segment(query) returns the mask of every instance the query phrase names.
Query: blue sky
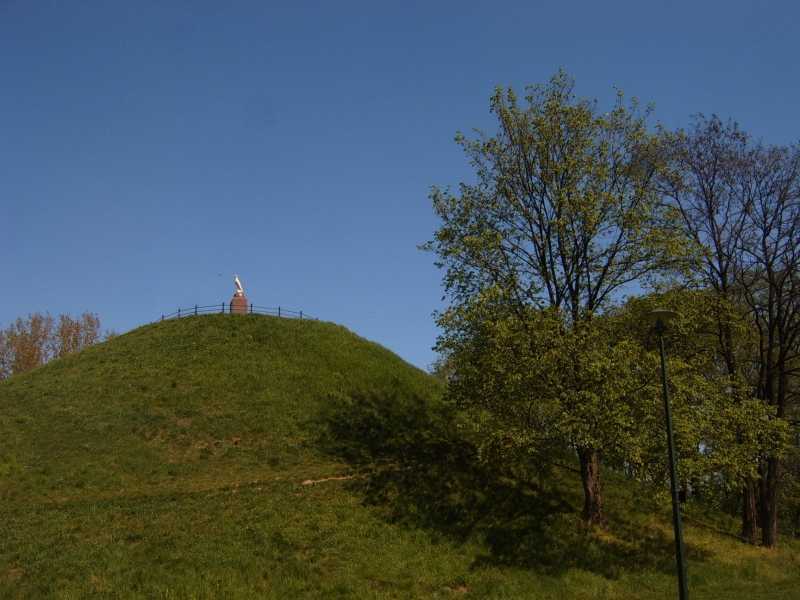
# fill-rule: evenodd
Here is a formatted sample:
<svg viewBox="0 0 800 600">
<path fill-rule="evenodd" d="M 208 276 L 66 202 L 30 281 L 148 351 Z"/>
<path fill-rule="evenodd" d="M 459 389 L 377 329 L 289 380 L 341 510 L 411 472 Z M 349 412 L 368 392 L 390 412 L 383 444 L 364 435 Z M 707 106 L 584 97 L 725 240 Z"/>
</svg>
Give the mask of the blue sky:
<svg viewBox="0 0 800 600">
<path fill-rule="evenodd" d="M 655 119 L 671 127 L 685 125 L 694 112 L 735 117 L 745 129 L 769 142 L 788 143 L 800 139 L 798 123 L 800 5 L 793 2 L 325 2 L 75 1 L 0 0 L 0 325 L 33 311 L 98 312 L 105 326 L 124 332 L 182 306 L 227 301 L 233 292 L 232 273 L 238 272 L 252 302 L 294 308 L 344 325 L 424 368 L 432 361 L 436 329 L 430 313 L 441 306 L 440 274 L 417 245 L 430 238 L 437 224 L 427 197 L 429 187 L 471 179 L 470 171 L 453 138 L 456 131 L 492 127 L 487 100 L 494 86 L 544 82 L 561 66 L 576 78 L 578 94 L 611 103 L 615 86 L 656 106 Z"/>
</svg>

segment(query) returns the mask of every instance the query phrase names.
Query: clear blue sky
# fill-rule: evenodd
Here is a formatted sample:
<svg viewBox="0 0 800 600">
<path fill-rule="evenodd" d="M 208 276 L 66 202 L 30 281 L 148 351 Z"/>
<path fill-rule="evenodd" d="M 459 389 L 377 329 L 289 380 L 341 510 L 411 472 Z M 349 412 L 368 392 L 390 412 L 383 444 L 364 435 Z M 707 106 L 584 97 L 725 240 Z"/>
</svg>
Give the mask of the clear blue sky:
<svg viewBox="0 0 800 600">
<path fill-rule="evenodd" d="M 579 94 L 611 103 L 615 86 L 656 105 L 655 118 L 670 126 L 684 125 L 696 111 L 731 116 L 756 135 L 777 144 L 800 139 L 797 105 L 800 94 L 800 9 L 796 2 L 434 2 L 265 2 L 0 0 L 0 326 L 31 311 L 98 312 L 105 326 L 123 332 L 181 306 L 227 301 L 232 293 L 231 273 L 238 272 L 251 300 L 261 305 L 283 305 L 343 324 L 423 367 L 432 362 L 436 330 L 431 314 L 441 303 L 440 277 L 430 256 L 416 249 L 437 227 L 426 193 L 433 184 L 448 185 L 471 177 L 453 137 L 456 131 L 492 127 L 486 102 L 494 86 L 544 82 L 561 66 L 577 79 Z"/>
</svg>

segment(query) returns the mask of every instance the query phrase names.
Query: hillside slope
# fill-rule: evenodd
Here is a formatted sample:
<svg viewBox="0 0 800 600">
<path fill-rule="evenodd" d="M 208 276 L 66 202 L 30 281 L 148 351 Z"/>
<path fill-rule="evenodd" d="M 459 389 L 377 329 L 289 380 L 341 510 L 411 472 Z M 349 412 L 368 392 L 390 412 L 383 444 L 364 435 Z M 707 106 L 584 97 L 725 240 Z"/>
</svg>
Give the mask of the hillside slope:
<svg viewBox="0 0 800 600">
<path fill-rule="evenodd" d="M 385 349 L 333 324 L 255 316 L 215 315 L 163 322 L 144 327 L 0 384 L 0 597 L 281 598 L 452 598 L 674 598 L 674 585 L 668 508 L 642 501 L 635 488 L 609 474 L 608 499 L 611 529 L 608 533 L 584 532 L 578 525 L 580 480 L 568 471 L 538 485 L 467 465 L 448 413 L 436 411 L 439 383 Z M 800 587 L 800 551 L 791 543 L 776 553 L 743 546 L 730 535 L 736 523 L 689 516 L 687 527 L 692 598 L 723 598 L 739 592 L 751 598 L 795 598 Z M 350 450 L 363 438 L 359 464 L 327 450 L 319 437 L 336 399 L 358 394 L 383 400 L 345 403 L 336 426 L 352 438 L 341 441 Z M 374 470 L 367 463 L 377 448 Z"/>
<path fill-rule="evenodd" d="M 0 390 L 0 475 L 0 499 L 66 499 L 99 494 L 104 496 L 134 490 L 184 488 L 189 480 L 200 487 L 204 481 L 214 485 L 291 470 L 302 464 L 314 476 L 313 458 L 303 449 L 309 430 L 304 424 L 313 419 L 330 394 L 346 394 L 356 390 L 401 387 L 427 393 L 435 387 L 431 378 L 382 347 L 330 323 L 251 316 L 212 315 L 152 324 L 4 382 Z"/>
</svg>

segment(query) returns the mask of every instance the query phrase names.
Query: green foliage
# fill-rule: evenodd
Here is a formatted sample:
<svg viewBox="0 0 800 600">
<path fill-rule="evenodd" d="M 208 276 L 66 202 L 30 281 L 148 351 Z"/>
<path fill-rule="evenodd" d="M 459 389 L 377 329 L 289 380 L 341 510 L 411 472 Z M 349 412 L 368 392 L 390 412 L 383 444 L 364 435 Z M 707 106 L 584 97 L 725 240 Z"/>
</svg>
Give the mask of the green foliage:
<svg viewBox="0 0 800 600">
<path fill-rule="evenodd" d="M 781 510 L 785 512 L 785 524 L 784 528 L 789 535 L 800 538 L 800 435 L 795 431 L 795 444 L 787 454 L 784 465 L 786 475 L 780 493 Z"/>
<path fill-rule="evenodd" d="M 676 216 L 659 202 L 654 179 L 660 160 L 657 140 L 647 132 L 646 120 L 649 111 L 641 111 L 635 99 L 626 105 L 621 92 L 612 111 L 600 112 L 594 102 L 574 96 L 572 80 L 561 71 L 546 85 L 529 87 L 523 105 L 512 90 L 497 89 L 490 101 L 490 111 L 498 118 L 497 134 L 470 139 L 461 134 L 456 137 L 476 171 L 476 184 L 461 183 L 458 196 L 434 186 L 430 197 L 442 224 L 425 248 L 437 253 L 439 266 L 445 268 L 444 284 L 455 305 L 467 301 L 489 286 L 501 291 L 509 303 L 561 308 L 575 321 L 601 310 L 618 290 L 630 282 L 653 274 L 683 251 L 682 239 L 667 226 Z"/>
<path fill-rule="evenodd" d="M 544 461 L 553 447 L 575 447 L 583 466 L 587 521 L 602 523 L 599 481 L 587 465 L 601 457 L 660 490 L 665 476 L 663 419 L 658 378 L 658 356 L 644 324 L 655 300 L 674 304 L 682 315 L 670 336 L 670 380 L 682 480 L 728 492 L 756 474 L 759 456 L 779 456 L 786 445 L 788 426 L 773 409 L 760 405 L 750 384 L 759 342 L 742 306 L 736 305 L 725 282 L 724 293 L 674 293 L 633 302 L 620 311 L 613 304 L 630 283 L 664 285 L 670 277 L 689 278 L 699 268 L 714 271 L 715 253 L 702 246 L 703 238 L 686 232 L 685 221 L 706 206 L 713 218 L 742 219 L 736 208 L 719 204 L 725 194 L 689 209 L 679 202 L 664 202 L 666 196 L 696 193 L 676 156 L 685 138 L 648 132 L 647 116 L 635 100 L 626 105 L 621 92 L 613 109 L 602 113 L 594 102 L 574 96 L 572 79 L 560 71 L 546 85 L 532 86 L 523 101 L 511 90 L 497 89 L 489 103 L 498 125 L 494 135 L 456 136 L 475 170 L 476 183 L 460 185 L 457 194 L 435 187 L 430 194 L 441 225 L 425 248 L 436 253 L 452 305 L 437 317 L 442 333 L 437 346 L 449 365 L 449 397 L 472 411 L 472 418 L 495 448 L 520 447 Z M 707 138 L 709 156 L 716 154 L 715 131 Z M 736 245 L 737 225 L 724 241 Z M 740 185 L 732 175 L 722 187 Z M 725 158 L 726 170 L 740 164 Z"/>
<path fill-rule="evenodd" d="M 449 314 L 471 324 L 469 333 L 456 341 L 443 340 L 441 344 L 456 366 L 456 374 L 448 390 L 449 396 L 463 407 L 484 412 L 489 427 L 502 424 L 502 434 L 532 449 L 548 450 L 553 444 L 601 448 L 610 457 L 622 451 L 638 433 L 644 416 L 637 394 L 644 380 L 631 363 L 638 349 L 628 342 L 610 339 L 602 321 L 584 322 L 568 328 L 556 312 L 529 309 L 523 321 L 516 315 L 503 317 L 499 309 L 490 305 L 475 303 L 463 309 Z"/>
<path fill-rule="evenodd" d="M 430 198 L 442 224 L 425 248 L 436 252 L 452 307 L 437 319 L 442 330 L 438 348 L 446 355 L 470 356 L 458 360 L 454 380 L 469 380 L 469 385 L 453 387 L 502 421 L 505 433 L 519 443 L 537 444 L 539 437 L 562 440 L 578 450 L 586 493 L 584 516 L 589 523 L 603 524 L 602 495 L 598 472 L 600 451 L 613 457 L 620 448 L 634 448 L 627 438 L 637 435 L 631 392 L 640 384 L 629 368 L 637 350 L 622 340 L 607 340 L 591 321 L 610 307 L 616 295 L 632 283 L 655 278 L 685 252 L 682 236 L 673 232 L 676 215 L 660 202 L 656 183 L 662 160 L 658 139 L 647 131 L 647 116 L 635 99 L 627 104 L 621 92 L 613 109 L 602 113 L 594 102 L 574 96 L 572 79 L 560 71 L 545 85 L 529 87 L 523 103 L 512 90 L 497 89 L 489 102 L 499 127 L 494 135 L 479 134 L 476 140 L 457 136 L 476 173 L 476 184 L 460 184 L 458 196 L 434 186 Z M 481 344 L 468 338 L 476 333 L 469 319 L 494 321 L 487 336 L 497 354 L 480 358 Z M 537 310 L 553 311 L 554 326 L 534 316 Z M 542 344 L 551 345 L 552 351 L 542 353 Z M 481 314 L 494 309 L 499 315 Z"/>
<path fill-rule="evenodd" d="M 671 322 L 664 336 L 670 354 L 693 364 L 697 370 L 713 374 L 728 375 L 724 365 L 720 361 L 720 336 L 730 331 L 730 340 L 739 363 L 751 364 L 757 352 L 757 338 L 744 308 L 708 289 L 667 288 L 659 291 L 627 299 L 623 307 L 617 307 L 612 312 L 615 316 L 617 330 L 635 339 L 649 349 L 656 349 L 656 338 L 653 334 L 647 315 L 656 308 L 666 308 L 678 314 Z M 740 381 L 733 385 L 745 386 L 745 382 Z"/>
<path fill-rule="evenodd" d="M 522 451 L 541 465 L 548 465 L 566 448 L 588 445 L 601 449 L 604 462 L 625 471 L 629 476 L 648 484 L 657 497 L 666 498 L 668 474 L 659 360 L 655 337 L 647 323 L 646 314 L 656 306 L 682 308 L 667 337 L 669 383 L 679 461 L 679 480 L 704 497 L 720 498 L 741 487 L 745 479 L 755 476 L 759 455 L 783 452 L 787 445 L 789 431 L 785 421 L 774 418 L 774 411 L 746 393 L 749 388 L 734 383 L 715 363 L 714 332 L 704 328 L 715 321 L 703 311 L 709 306 L 706 294 L 690 292 L 638 298 L 614 313 L 568 328 L 554 311 L 529 310 L 524 321 L 515 314 L 504 318 L 502 305 L 493 302 L 490 292 L 483 293 L 480 301 L 448 311 L 446 318 L 460 321 L 452 328 L 463 333 L 458 339 L 443 340 L 440 346 L 456 374 L 450 381 L 448 397 L 467 411 L 480 437 L 482 456 L 490 456 L 497 467 Z"/>
<path fill-rule="evenodd" d="M 665 343 L 670 360 L 669 370 L 675 407 L 677 445 L 682 449 L 680 467 L 687 480 L 693 481 L 695 486 L 725 492 L 740 489 L 745 479 L 756 477 L 759 457 L 767 455 L 783 456 L 789 445 L 789 425 L 785 420 L 776 418 L 775 410 L 756 398 L 743 370 L 736 376 L 731 376 L 720 358 L 719 341 L 723 331 L 728 331 L 739 364 L 753 364 L 757 351 L 757 338 L 743 310 L 711 291 L 674 289 L 630 299 L 624 307 L 616 311 L 612 321 L 617 332 L 626 332 L 642 346 L 655 351 L 657 337 L 649 330 L 646 315 L 656 307 L 668 308 L 678 313 L 665 334 Z"/>
</svg>

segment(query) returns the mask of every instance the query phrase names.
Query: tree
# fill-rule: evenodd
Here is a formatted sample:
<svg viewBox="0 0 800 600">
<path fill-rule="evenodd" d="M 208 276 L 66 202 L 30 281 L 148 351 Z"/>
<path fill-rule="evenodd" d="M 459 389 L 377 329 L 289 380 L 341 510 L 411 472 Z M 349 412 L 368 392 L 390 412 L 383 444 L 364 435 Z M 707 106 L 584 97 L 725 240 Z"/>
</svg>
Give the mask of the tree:
<svg viewBox="0 0 800 600">
<path fill-rule="evenodd" d="M 740 173 L 739 182 L 745 200 L 746 228 L 741 240 L 742 260 L 737 273 L 737 280 L 758 332 L 759 352 L 756 389 L 758 395 L 767 405 L 774 407 L 778 418 L 785 419 L 791 404 L 797 401 L 796 386 L 791 384 L 798 373 L 800 354 L 800 147 L 766 147 L 760 144 L 751 149 L 746 166 Z M 771 454 L 762 463 L 760 494 L 763 545 L 771 547 L 777 545 L 779 488 L 781 477 L 781 464 L 779 455 Z"/>
<path fill-rule="evenodd" d="M 776 418 L 776 409 L 763 403 L 745 379 L 731 377 L 719 349 L 719 323 L 725 322 L 736 345 L 737 362 L 746 362 L 757 356 L 757 340 L 746 314 L 737 306 L 724 306 L 715 289 L 696 289 L 674 288 L 662 293 L 653 293 L 629 299 L 613 316 L 618 335 L 628 335 L 652 352 L 656 350 L 655 338 L 645 324 L 645 315 L 657 307 L 670 308 L 678 313 L 665 335 L 673 365 L 669 368 L 673 389 L 692 398 L 675 404 L 676 440 L 680 455 L 679 469 L 684 481 L 690 481 L 695 489 L 706 495 L 728 496 L 732 490 L 741 491 L 745 484 L 758 478 L 759 457 L 766 455 L 782 455 L 790 445 L 789 427 L 785 420 Z"/>
<path fill-rule="evenodd" d="M 448 356 L 441 354 L 428 366 L 428 372 L 437 379 L 445 383 L 447 383 L 453 377 L 454 373 L 452 362 Z"/>
<path fill-rule="evenodd" d="M 731 399 L 754 395 L 775 409 L 774 418 L 785 419 L 788 404 L 794 400 L 790 378 L 795 375 L 800 329 L 798 306 L 800 255 L 796 247 L 800 239 L 800 150 L 796 147 L 776 147 L 753 142 L 735 123 L 699 116 L 690 132 L 663 133 L 666 165 L 659 180 L 663 194 L 680 215 L 681 228 L 694 247 L 693 260 L 687 261 L 690 284 L 713 291 L 709 306 L 714 310 L 718 354 L 731 381 Z M 779 456 L 764 456 L 761 475 L 743 485 L 742 534 L 751 544 L 756 542 L 758 522 L 762 525 L 762 543 L 773 547 L 777 534 L 777 489 L 779 478 Z M 744 336 L 756 342 L 755 349 L 735 332 L 734 320 L 745 314 L 750 326 Z M 750 389 L 743 395 L 736 388 L 743 385 Z"/>
<path fill-rule="evenodd" d="M 789 525 L 785 528 L 792 535 L 796 537 L 800 537 L 800 433 L 795 432 L 794 446 L 792 450 L 784 460 L 784 476 L 785 480 L 779 491 L 780 507 L 787 513 Z M 794 426 L 797 427 L 797 421 Z"/>
<path fill-rule="evenodd" d="M 443 338 L 439 346 L 448 351 L 455 374 L 450 380 L 449 395 L 484 423 L 490 448 L 507 450 L 522 448 L 539 464 L 547 464 L 567 447 L 579 453 L 584 496 L 583 516 L 588 523 L 602 525 L 604 520 L 599 468 L 601 458 L 642 468 L 641 448 L 653 445 L 643 440 L 652 434 L 653 415 L 657 412 L 658 388 L 639 346 L 624 339 L 614 339 L 606 321 L 601 318 L 567 325 L 557 310 L 529 307 L 526 320 L 484 299 L 448 313 L 446 319 L 464 319 L 459 339 Z M 597 458 L 585 455 L 585 448 L 592 448 Z"/>
<path fill-rule="evenodd" d="M 48 314 L 35 313 L 28 316 L 27 319 L 17 318 L 15 322 L 7 327 L 3 336 L 4 348 L 2 352 L 8 375 L 20 373 L 45 364 L 51 357 L 51 343 L 53 332 L 53 318 Z"/>
<path fill-rule="evenodd" d="M 10 376 L 12 371 L 13 355 L 7 337 L 6 331 L 0 330 L 0 381 Z"/>
<path fill-rule="evenodd" d="M 475 184 L 461 183 L 458 196 L 434 186 L 430 197 L 442 224 L 426 247 L 438 255 L 437 265 L 445 269 L 444 284 L 452 306 L 438 318 L 443 331 L 439 345 L 452 351 L 469 340 L 470 317 L 493 319 L 480 311 L 460 310 L 487 292 L 494 296 L 492 304 L 502 306 L 506 315 L 516 323 L 516 329 L 532 337 L 538 309 L 552 309 L 564 331 L 581 332 L 627 285 L 655 274 L 680 248 L 663 223 L 669 217 L 658 200 L 655 183 L 659 157 L 657 144 L 646 128 L 647 110 L 643 114 L 635 101 L 626 106 L 621 92 L 612 111 L 601 114 L 593 101 L 575 98 L 572 79 L 560 71 L 547 85 L 529 87 L 523 106 L 512 90 L 497 89 L 490 101 L 491 112 L 497 117 L 498 131 L 492 136 L 481 134 L 473 141 L 460 134 L 455 138 L 465 151 L 478 176 Z M 574 438 L 585 490 L 584 519 L 589 523 L 603 523 L 600 454 L 596 437 Z M 579 360 L 569 372 L 575 381 L 591 387 L 596 381 L 583 372 Z M 579 421 L 596 419 L 590 404 L 573 413 Z M 591 389 L 574 389 L 576 404 Z"/>
<path fill-rule="evenodd" d="M 97 315 L 87 312 L 76 318 L 63 314 L 58 317 L 58 325 L 50 314 L 34 313 L 25 318 L 19 318 L 4 330 L 0 331 L 0 380 L 27 371 L 70 353 L 79 351 L 88 346 L 97 343 L 100 339 L 100 321 Z"/>
<path fill-rule="evenodd" d="M 723 123 L 716 115 L 709 118 L 698 115 L 689 131 L 663 132 L 663 145 L 666 160 L 659 179 L 659 186 L 664 198 L 680 215 L 680 227 L 694 249 L 686 263 L 689 287 L 707 290 L 706 297 L 716 336 L 716 351 L 732 384 L 746 384 L 746 376 L 750 364 L 740 356 L 743 343 L 742 334 L 746 335 L 746 329 L 738 318 L 736 307 L 744 309 L 741 286 L 737 285 L 737 276 L 742 264 L 741 239 L 748 229 L 747 200 L 741 185 L 741 175 L 747 168 L 750 152 L 749 137 L 733 122 Z M 757 514 L 756 481 L 749 480 L 742 483 L 742 537 L 754 545 L 757 537 Z M 732 392 L 732 399 L 743 396 Z"/>
<path fill-rule="evenodd" d="M 54 352 L 55 357 L 60 357 L 70 353 L 79 351 L 98 342 L 100 338 L 100 321 L 97 315 L 85 312 L 77 319 L 65 314 L 60 315 L 54 338 L 55 345 Z"/>
</svg>

